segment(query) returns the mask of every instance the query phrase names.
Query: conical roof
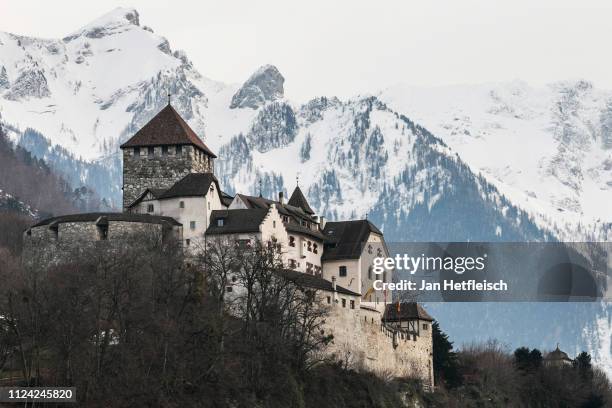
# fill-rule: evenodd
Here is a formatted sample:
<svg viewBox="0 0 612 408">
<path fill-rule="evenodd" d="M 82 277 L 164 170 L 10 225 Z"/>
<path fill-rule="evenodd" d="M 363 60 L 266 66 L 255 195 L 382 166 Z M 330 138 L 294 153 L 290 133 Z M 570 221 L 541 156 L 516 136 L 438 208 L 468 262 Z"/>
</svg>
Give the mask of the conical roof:
<svg viewBox="0 0 612 408">
<path fill-rule="evenodd" d="M 169 145 L 193 145 L 197 147 L 213 158 L 217 157 L 204 143 L 169 103 L 131 138 L 121 146 L 121 148 L 132 147 Z"/>
<path fill-rule="evenodd" d="M 557 345 L 556 349 L 546 355 L 546 359 L 549 360 L 566 360 L 571 361 L 571 360 L 568 355 L 564 352 L 560 350 L 559 346 Z"/>
<path fill-rule="evenodd" d="M 288 202 L 289 205 L 300 208 L 306 213 L 312 215 L 314 214 L 314 212 L 309 205 L 306 199 L 298 185 L 296 187 L 291 196 Z"/>
</svg>

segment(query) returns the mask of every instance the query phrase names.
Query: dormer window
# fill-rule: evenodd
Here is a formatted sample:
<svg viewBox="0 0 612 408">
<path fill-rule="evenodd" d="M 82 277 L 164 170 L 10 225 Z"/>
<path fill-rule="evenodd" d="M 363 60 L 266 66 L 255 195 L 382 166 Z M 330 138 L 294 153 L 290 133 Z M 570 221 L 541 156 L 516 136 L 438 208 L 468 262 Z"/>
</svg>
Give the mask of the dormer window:
<svg viewBox="0 0 612 408">
<path fill-rule="evenodd" d="M 148 204 L 147 207 L 147 212 L 149 213 L 153 213 L 154 211 L 154 204 Z"/>
<path fill-rule="evenodd" d="M 217 221 L 217 226 L 219 227 L 223 227 L 225 223 L 225 218 L 218 218 Z"/>
</svg>

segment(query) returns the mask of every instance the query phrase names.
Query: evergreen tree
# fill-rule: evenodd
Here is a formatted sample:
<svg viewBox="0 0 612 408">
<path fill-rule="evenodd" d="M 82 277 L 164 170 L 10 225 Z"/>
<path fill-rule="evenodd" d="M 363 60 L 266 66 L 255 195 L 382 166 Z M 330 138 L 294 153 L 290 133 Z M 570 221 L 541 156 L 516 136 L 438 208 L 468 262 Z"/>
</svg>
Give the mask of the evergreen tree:
<svg viewBox="0 0 612 408">
<path fill-rule="evenodd" d="M 434 321 L 432 325 L 433 357 L 433 363 L 435 380 L 436 384 L 444 383 L 447 387 L 452 388 L 461 385 L 462 379 L 459 370 L 459 365 L 456 353 L 453 350 L 453 344 L 449 339 L 448 335 L 441 330 L 437 321 Z"/>
<path fill-rule="evenodd" d="M 10 84 L 8 78 L 7 72 L 5 67 L 3 65 L 2 68 L 0 70 L 0 89 L 8 89 Z"/>
</svg>

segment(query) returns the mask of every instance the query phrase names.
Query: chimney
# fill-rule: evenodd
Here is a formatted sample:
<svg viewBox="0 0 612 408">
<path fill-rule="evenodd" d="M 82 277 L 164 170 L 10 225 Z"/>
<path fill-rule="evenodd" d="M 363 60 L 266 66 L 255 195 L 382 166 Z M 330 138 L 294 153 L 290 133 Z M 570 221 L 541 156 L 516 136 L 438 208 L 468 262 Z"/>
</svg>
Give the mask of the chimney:
<svg viewBox="0 0 612 408">
<path fill-rule="evenodd" d="M 278 200 L 281 205 L 284 205 L 284 194 L 281 190 L 278 194 Z"/>
<path fill-rule="evenodd" d="M 326 220 L 324 216 L 320 216 L 319 221 L 320 229 L 323 230 L 325 228 Z"/>
</svg>

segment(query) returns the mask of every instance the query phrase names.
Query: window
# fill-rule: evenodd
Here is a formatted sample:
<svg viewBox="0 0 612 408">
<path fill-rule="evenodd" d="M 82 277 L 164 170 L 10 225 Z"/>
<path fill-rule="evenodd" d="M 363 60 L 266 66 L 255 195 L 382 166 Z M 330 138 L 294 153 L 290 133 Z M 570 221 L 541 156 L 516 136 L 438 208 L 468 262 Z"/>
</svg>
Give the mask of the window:
<svg viewBox="0 0 612 408">
<path fill-rule="evenodd" d="M 345 308 L 346 308 L 346 299 L 343 298 L 341 301 L 342 301 L 342 307 Z"/>
<path fill-rule="evenodd" d="M 184 201 L 180 201 L 179 204 L 179 208 L 183 209 L 184 207 L 185 209 L 185 203 Z"/>
<path fill-rule="evenodd" d="M 292 259 L 289 259 L 289 267 L 293 269 L 295 269 L 297 267 L 297 263 L 296 260 Z"/>
<path fill-rule="evenodd" d="M 315 242 L 313 245 L 313 252 L 316 254 L 318 254 L 318 246 Z"/>
<path fill-rule="evenodd" d="M 236 240 L 236 246 L 243 249 L 251 247 L 250 246 L 250 240 L 248 239 L 240 239 Z"/>
<path fill-rule="evenodd" d="M 217 226 L 219 227 L 223 227 L 224 225 L 224 223 L 225 219 L 223 218 L 218 218 L 217 221 Z"/>
<path fill-rule="evenodd" d="M 368 269 L 368 279 L 370 279 L 371 281 L 373 274 L 373 266 L 370 266 Z"/>
<path fill-rule="evenodd" d="M 186 246 L 190 246 L 190 239 L 186 239 L 185 242 L 185 244 Z"/>
<path fill-rule="evenodd" d="M 139 158 L 140 156 L 140 149 L 139 147 L 135 147 L 134 150 L 134 157 Z"/>
<path fill-rule="evenodd" d="M 107 240 L 108 238 L 108 225 L 98 225 L 98 236 L 100 240 Z"/>
<path fill-rule="evenodd" d="M 154 212 L 154 205 L 152 204 L 148 204 L 147 207 L 147 212 L 150 213 Z"/>
<path fill-rule="evenodd" d="M 168 146 L 162 146 L 162 154 L 163 156 L 167 156 L 169 154 L 168 150 Z"/>
<path fill-rule="evenodd" d="M 289 246 L 291 247 L 295 247 L 295 238 L 294 236 L 290 236 L 289 239 Z"/>
<path fill-rule="evenodd" d="M 428 330 L 428 325 L 427 323 L 423 323 L 422 327 L 424 331 L 425 330 Z"/>
<path fill-rule="evenodd" d="M 308 251 L 312 251 L 312 245 L 311 241 L 307 241 L 307 249 Z"/>
<path fill-rule="evenodd" d="M 154 155 L 154 147 L 148 147 L 148 155 L 149 157 L 153 157 Z"/>
<path fill-rule="evenodd" d="M 368 245 L 368 254 L 372 254 L 373 253 L 373 249 L 372 245 Z"/>
<path fill-rule="evenodd" d="M 277 221 L 273 220 L 273 228 L 276 228 L 276 222 Z"/>
<path fill-rule="evenodd" d="M 346 277 L 347 275 L 347 267 L 345 266 L 339 266 L 339 276 L 342 277 Z"/>
<path fill-rule="evenodd" d="M 327 296 L 327 303 L 330 304 L 331 304 L 331 297 L 329 296 Z"/>
<path fill-rule="evenodd" d="M 350 300 L 350 307 L 351 309 L 355 309 L 355 302 L 354 300 Z"/>
<path fill-rule="evenodd" d="M 314 265 L 311 263 L 307 262 L 306 272 L 309 274 L 313 274 L 313 269 Z"/>
<path fill-rule="evenodd" d="M 179 155 L 182 153 L 182 147 L 181 145 L 177 145 L 176 148 L 176 154 Z"/>
<path fill-rule="evenodd" d="M 233 287 L 231 286 L 227 286 L 226 288 L 226 292 L 231 292 L 233 291 Z"/>
<path fill-rule="evenodd" d="M 193 230 L 196 228 L 196 221 L 190 221 L 190 229 Z"/>
</svg>

